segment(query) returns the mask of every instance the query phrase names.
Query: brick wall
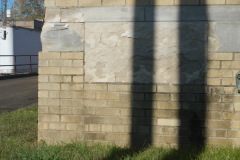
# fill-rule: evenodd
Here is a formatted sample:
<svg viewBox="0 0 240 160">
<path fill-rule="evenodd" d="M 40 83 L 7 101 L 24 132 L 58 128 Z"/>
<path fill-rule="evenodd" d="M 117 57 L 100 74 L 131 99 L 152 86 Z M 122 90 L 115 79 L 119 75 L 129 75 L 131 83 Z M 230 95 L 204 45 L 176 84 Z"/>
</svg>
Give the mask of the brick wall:
<svg viewBox="0 0 240 160">
<path fill-rule="evenodd" d="M 158 146 L 168 145 L 173 146 L 179 145 L 179 138 L 188 143 L 192 134 L 204 133 L 207 144 L 228 145 L 226 144 L 239 145 L 240 125 L 239 117 L 240 109 L 240 98 L 236 88 L 235 76 L 240 67 L 240 51 L 238 47 L 232 47 L 228 42 L 221 39 L 221 32 L 208 30 L 208 50 L 206 54 L 206 85 L 191 83 L 183 85 L 175 82 L 158 79 L 149 84 L 131 82 L 127 77 L 132 68 L 126 64 L 126 68 L 121 69 L 122 79 L 104 77 L 108 75 L 114 77 L 115 69 L 122 65 L 121 60 L 129 61 L 133 46 L 128 45 L 134 43 L 134 38 L 130 40 L 131 36 L 125 38 L 118 41 L 122 46 L 112 46 L 115 37 L 122 35 L 121 27 L 127 30 L 133 26 L 134 20 L 131 9 L 135 3 L 131 0 L 44 0 L 47 7 L 46 22 L 42 33 L 43 51 L 39 57 L 39 118 L 38 135 L 39 141 L 43 140 L 49 143 L 80 141 L 108 143 L 124 146 L 129 146 L 133 140 L 139 142 L 139 145 L 143 145 L 145 140 L 151 137 L 153 145 Z M 221 11 L 215 12 L 214 7 L 218 7 L 222 4 L 240 4 L 238 0 L 207 0 L 204 4 L 213 5 L 213 9 L 209 10 L 212 28 L 218 28 L 227 19 L 227 25 L 232 23 L 237 24 L 239 20 L 237 16 L 230 19 L 231 15 L 239 15 L 235 8 L 221 17 L 215 16 Z M 156 0 L 154 5 L 179 5 L 180 0 Z M 199 115 L 199 121 L 204 123 L 196 131 L 191 129 L 191 122 L 195 115 Z M 187 5 L 202 5 L 204 1 L 198 0 L 190 1 L 186 0 L 180 4 Z M 137 3 L 144 6 L 152 5 L 152 0 L 142 0 Z M 177 64 L 177 67 L 172 69 L 174 74 L 165 68 L 170 75 L 170 79 L 179 72 Z M 177 17 L 169 17 L 170 27 L 174 26 Z M 166 25 L 165 20 L 160 18 L 156 28 Z M 104 10 L 114 11 L 110 16 L 100 9 L 105 6 Z M 108 60 L 101 64 L 101 56 Z M 100 31 L 93 32 L 95 24 Z M 140 22 L 145 23 L 145 18 L 140 18 Z M 107 29 L 111 30 L 105 36 L 104 33 Z M 116 28 L 116 33 L 108 28 Z M 183 109 L 185 117 L 180 116 Z M 90 6 L 99 7 L 92 10 Z M 114 61 L 115 56 L 121 57 Z M 171 58 L 178 62 L 177 57 Z M 124 9 L 128 11 L 121 14 Z M 106 58 L 109 54 L 114 56 Z M 112 10 L 112 6 L 118 6 Z M 130 8 L 123 8 L 130 5 Z M 105 14 L 105 19 L 101 17 Z M 158 64 L 158 60 L 153 61 Z M 106 28 L 107 24 L 111 27 Z M 158 73 L 154 74 L 159 77 Z M 233 34 L 238 35 L 238 32 Z M 108 65 L 112 67 L 103 66 Z"/>
<path fill-rule="evenodd" d="M 240 97 L 237 93 L 235 86 L 235 74 L 238 70 L 239 66 L 239 53 L 227 53 L 209 54 L 209 65 L 207 77 L 208 85 L 205 90 L 198 86 L 187 86 L 154 84 L 151 91 L 148 85 L 138 85 L 106 83 L 87 83 L 83 81 L 83 53 L 41 53 L 39 62 L 39 139 L 44 140 L 50 143 L 54 142 L 78 140 L 115 143 L 121 145 L 129 145 L 131 122 L 131 105 L 133 101 L 139 104 L 139 111 L 133 115 L 138 119 L 148 116 L 149 108 L 147 101 L 152 100 L 153 104 L 153 137 L 155 145 L 175 145 L 177 137 L 179 124 L 178 114 L 179 104 L 182 103 L 187 107 L 194 107 L 197 111 L 202 104 L 201 100 L 205 97 L 207 98 L 207 111 L 206 132 L 209 144 L 239 144 L 239 125 Z M 180 88 L 182 90 L 183 102 L 178 102 Z M 148 133 L 148 128 L 138 128 L 138 132 Z M 155 95 L 149 100 L 150 95 Z"/>
</svg>

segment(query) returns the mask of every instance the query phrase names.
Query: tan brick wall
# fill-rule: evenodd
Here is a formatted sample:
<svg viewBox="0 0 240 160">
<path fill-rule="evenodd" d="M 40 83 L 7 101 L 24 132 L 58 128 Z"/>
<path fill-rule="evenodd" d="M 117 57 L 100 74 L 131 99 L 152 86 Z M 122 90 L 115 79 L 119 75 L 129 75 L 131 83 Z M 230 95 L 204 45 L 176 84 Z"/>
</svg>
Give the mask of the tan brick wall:
<svg viewBox="0 0 240 160">
<path fill-rule="evenodd" d="M 167 85 L 155 84 L 151 86 L 145 85 L 138 85 L 106 83 L 85 83 L 84 80 L 83 64 L 76 67 L 72 64 L 76 60 L 83 63 L 85 55 L 81 52 L 61 53 L 55 53 L 40 53 L 39 62 L 44 61 L 39 68 L 39 132 L 39 140 L 44 140 L 49 143 L 55 143 L 60 141 L 83 140 L 91 142 L 116 143 L 115 144 L 129 146 L 131 127 L 131 108 L 133 103 L 140 105 L 138 110 L 134 115 L 141 119 L 149 115 L 149 107 L 147 102 L 152 101 L 153 115 L 153 125 L 152 130 L 153 144 L 157 146 L 168 145 L 175 146 L 177 143 L 177 139 L 180 122 L 178 116 L 179 108 L 179 104 L 183 103 L 186 107 L 191 106 L 197 109 L 201 108 L 203 96 L 207 99 L 206 118 L 206 129 L 207 143 L 222 145 L 239 143 L 233 139 L 239 138 L 240 118 L 240 99 L 235 87 L 235 75 L 237 71 L 240 53 L 209 53 L 208 59 L 207 85 L 205 89 L 199 86 L 191 86 Z M 148 133 L 148 126 L 138 128 L 138 132 Z M 55 61 L 63 65 L 56 67 Z M 63 72 L 67 67 L 70 72 Z M 181 96 L 181 102 L 178 101 Z M 81 68 L 81 72 L 77 70 Z"/>
<path fill-rule="evenodd" d="M 40 53 L 39 56 L 39 103 L 39 140 L 43 139 L 50 143 L 53 143 L 61 141 L 81 140 L 83 139 L 81 132 L 84 127 L 83 122 L 83 117 L 79 116 L 84 112 L 83 101 L 77 97 L 74 97 L 75 93 L 81 92 L 83 90 L 83 52 L 60 53 L 54 52 L 52 53 Z M 80 65 L 73 65 L 76 61 L 82 64 Z"/>
<path fill-rule="evenodd" d="M 179 112 L 180 104 L 187 110 L 190 106 L 192 111 L 198 111 L 203 105 L 202 101 L 206 98 L 206 122 L 205 122 L 207 142 L 209 144 L 225 145 L 228 144 L 240 145 L 240 141 L 238 139 L 240 135 L 240 97 L 236 90 L 235 74 L 239 71 L 240 65 L 240 53 L 208 53 L 207 72 L 206 86 L 204 88 L 200 86 L 181 86 L 173 84 L 133 85 L 126 83 L 89 83 L 84 81 L 84 52 L 44 52 L 39 54 L 39 100 L 38 135 L 39 141 L 43 140 L 48 143 L 69 142 L 75 140 L 92 142 L 113 143 L 119 145 L 128 146 L 130 142 L 131 127 L 133 119 L 137 121 L 142 121 L 151 115 L 151 111 L 149 111 L 149 103 L 152 108 L 152 134 L 153 144 L 157 146 L 166 146 L 164 145 L 176 146 L 178 142 L 178 136 L 181 123 L 179 119 Z M 160 5 L 231 5 L 240 4 L 240 0 L 186 0 L 182 1 L 178 0 L 138 0 L 137 5 L 135 0 L 45 0 L 45 6 L 48 8 L 54 8 L 58 12 L 53 12 L 48 19 L 52 16 L 60 20 L 58 11 L 61 12 L 59 8 L 69 8 L 103 6 L 128 6 L 139 5 L 143 6 Z M 135 129 L 140 133 L 149 134 L 150 126 L 139 126 Z M 140 108 L 133 113 L 131 112 L 133 104 L 137 105 Z"/>
</svg>

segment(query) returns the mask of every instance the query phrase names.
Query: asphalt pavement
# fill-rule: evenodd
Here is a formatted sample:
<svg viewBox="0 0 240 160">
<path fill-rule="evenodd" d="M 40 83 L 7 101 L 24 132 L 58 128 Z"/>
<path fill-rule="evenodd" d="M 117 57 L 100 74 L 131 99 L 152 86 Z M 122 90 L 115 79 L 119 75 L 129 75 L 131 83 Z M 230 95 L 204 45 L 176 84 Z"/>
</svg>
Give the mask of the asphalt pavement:
<svg viewBox="0 0 240 160">
<path fill-rule="evenodd" d="M 8 111 L 16 110 L 16 109 L 24 107 L 32 104 L 37 103 L 38 87 L 38 77 L 36 76 L 29 76 L 31 77 L 12 78 L 8 79 L 0 80 L 0 113 Z"/>
</svg>

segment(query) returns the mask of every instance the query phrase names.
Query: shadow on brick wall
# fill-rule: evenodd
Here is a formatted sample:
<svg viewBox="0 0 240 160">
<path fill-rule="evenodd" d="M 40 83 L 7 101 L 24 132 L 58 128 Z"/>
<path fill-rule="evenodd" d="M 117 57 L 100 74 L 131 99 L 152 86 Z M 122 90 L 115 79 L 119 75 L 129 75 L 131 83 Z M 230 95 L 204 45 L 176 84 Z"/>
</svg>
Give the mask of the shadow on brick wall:
<svg viewBox="0 0 240 160">
<path fill-rule="evenodd" d="M 193 155 L 191 159 L 197 159 L 205 147 L 206 133 L 205 127 L 206 119 L 207 104 L 206 93 L 206 75 L 207 65 L 208 35 L 208 23 L 207 6 L 205 5 L 198 7 L 200 9 L 192 10 L 196 14 L 201 16 L 202 21 L 194 21 L 194 19 L 186 20 L 186 16 L 190 16 L 186 14 L 187 6 L 184 6 L 184 0 L 181 1 L 182 4 L 179 9 L 179 76 L 179 83 L 180 81 L 179 90 L 179 108 L 178 115 L 180 122 L 180 126 L 178 129 L 178 149 L 169 154 L 164 158 L 165 160 L 172 159 L 178 159 L 181 157 L 177 157 L 182 150 L 186 150 L 188 147 L 188 154 Z M 187 102 L 185 97 L 194 95 L 194 99 L 195 98 L 193 102 Z M 192 75 L 195 73 L 195 78 L 189 80 L 188 75 Z"/>
<path fill-rule="evenodd" d="M 152 92 L 153 85 L 154 81 L 153 77 L 154 63 L 154 34 L 155 30 L 154 25 L 155 9 L 154 4 L 156 3 L 152 0 L 151 15 L 149 22 L 138 22 L 137 17 L 134 22 L 134 29 L 133 27 L 134 36 L 132 56 L 132 87 L 131 116 L 131 127 L 130 144 L 131 148 L 143 148 L 148 146 L 152 144 L 153 140 L 153 130 L 152 126 L 153 122 L 153 104 L 154 92 Z M 140 5 L 141 1 L 136 0 L 135 3 L 136 4 L 135 11 L 135 18 L 142 14 L 142 10 L 139 10 L 138 6 Z M 138 101 L 137 96 L 138 98 L 138 92 L 142 92 L 140 91 L 144 92 L 144 100 Z"/>
<path fill-rule="evenodd" d="M 197 21 L 193 18 L 188 19 L 189 13 L 188 6 L 184 6 L 184 0 L 182 0 L 179 10 L 179 84 L 179 106 L 178 117 L 181 125 L 178 128 L 178 143 L 179 149 L 190 147 L 198 147 L 197 153 L 195 149 L 196 156 L 200 154 L 205 145 L 206 133 L 205 129 L 206 109 L 207 109 L 205 88 L 206 82 L 206 74 L 207 64 L 206 64 L 208 25 L 207 6 L 195 6 L 201 9 L 191 10 L 194 12 L 200 12 L 195 15 L 200 15 L 203 21 Z M 153 80 L 154 62 L 154 38 L 155 30 L 154 21 L 155 13 L 154 0 L 152 2 L 151 20 L 146 23 L 140 23 L 136 18 L 134 25 L 134 39 L 132 65 L 133 63 L 132 72 L 132 91 L 131 126 L 131 136 L 130 141 L 132 148 L 143 148 L 153 144 L 153 107 L 154 92 L 151 92 L 153 87 L 154 79 Z M 134 98 L 137 97 L 137 92 L 141 86 L 137 84 L 144 84 L 145 96 L 144 101 L 138 101 Z M 194 95 L 194 101 L 189 101 L 185 98 L 191 95 Z M 142 11 L 135 7 L 135 18 Z M 139 1 L 136 1 L 136 6 L 138 6 Z"/>
</svg>

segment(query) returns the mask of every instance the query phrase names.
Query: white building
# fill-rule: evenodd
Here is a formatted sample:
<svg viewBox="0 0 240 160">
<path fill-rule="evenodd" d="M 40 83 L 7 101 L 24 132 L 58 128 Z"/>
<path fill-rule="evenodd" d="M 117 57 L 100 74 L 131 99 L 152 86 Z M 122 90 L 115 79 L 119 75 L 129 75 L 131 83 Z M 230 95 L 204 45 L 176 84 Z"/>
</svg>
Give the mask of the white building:
<svg viewBox="0 0 240 160">
<path fill-rule="evenodd" d="M 0 74 L 9 74 L 23 72 L 37 71 L 37 65 L 26 65 L 29 64 L 36 64 L 38 63 L 38 59 L 37 55 L 42 49 L 40 37 L 41 30 L 37 30 L 19 27 L 11 27 L 7 26 L 5 27 L 0 27 Z"/>
</svg>

